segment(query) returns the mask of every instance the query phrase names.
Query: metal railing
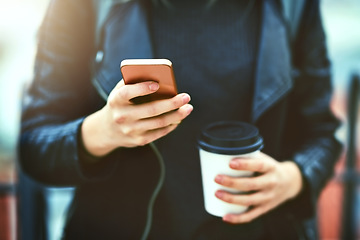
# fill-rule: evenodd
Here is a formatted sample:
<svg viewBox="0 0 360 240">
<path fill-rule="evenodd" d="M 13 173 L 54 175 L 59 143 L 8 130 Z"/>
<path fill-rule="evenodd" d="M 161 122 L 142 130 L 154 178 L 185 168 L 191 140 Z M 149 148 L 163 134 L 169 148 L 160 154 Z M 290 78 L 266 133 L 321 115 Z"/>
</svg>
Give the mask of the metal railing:
<svg viewBox="0 0 360 240">
<path fill-rule="evenodd" d="M 360 86 L 360 76 L 357 74 L 353 74 L 350 81 L 347 106 L 348 126 L 347 140 L 346 159 L 343 180 L 344 187 L 343 185 L 344 192 L 343 197 L 342 218 L 341 235 L 341 239 L 346 240 L 355 240 L 357 237 L 357 224 L 358 218 L 356 209 L 357 209 L 359 203 L 357 197 L 357 189 L 359 181 L 359 175 L 357 171 L 357 144 L 356 140 L 357 136 L 357 119 L 359 112 Z"/>
</svg>

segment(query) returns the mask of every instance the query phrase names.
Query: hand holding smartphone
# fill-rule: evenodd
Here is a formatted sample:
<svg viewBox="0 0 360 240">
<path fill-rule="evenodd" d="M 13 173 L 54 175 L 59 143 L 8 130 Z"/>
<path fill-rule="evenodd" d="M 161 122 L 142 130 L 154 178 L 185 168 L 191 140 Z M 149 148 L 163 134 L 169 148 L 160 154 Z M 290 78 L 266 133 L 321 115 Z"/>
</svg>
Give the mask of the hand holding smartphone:
<svg viewBox="0 0 360 240">
<path fill-rule="evenodd" d="M 140 96 L 130 100 L 137 104 L 163 99 L 167 99 L 176 96 L 177 92 L 177 89 L 174 75 L 171 61 L 167 59 L 125 59 L 120 63 L 120 68 L 125 84 L 133 84 L 146 81 L 154 81 L 159 83 L 159 89 L 154 93 L 144 96 Z"/>
</svg>

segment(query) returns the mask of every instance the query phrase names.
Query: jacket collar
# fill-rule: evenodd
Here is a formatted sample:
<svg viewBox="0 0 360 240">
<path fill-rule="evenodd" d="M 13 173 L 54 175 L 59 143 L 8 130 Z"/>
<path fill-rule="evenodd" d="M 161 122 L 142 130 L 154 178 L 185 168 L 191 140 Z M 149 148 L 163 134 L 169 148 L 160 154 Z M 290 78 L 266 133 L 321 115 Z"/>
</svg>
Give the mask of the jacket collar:
<svg viewBox="0 0 360 240">
<path fill-rule="evenodd" d="M 94 75 L 93 82 L 102 97 L 106 99 L 119 80 L 121 80 L 122 76 L 120 70 L 120 63 L 122 59 L 131 58 L 154 58 L 151 37 L 149 30 L 147 18 L 146 4 L 145 1 L 137 0 L 136 0 L 123 3 L 117 15 L 111 21 L 104 24 L 102 31 L 103 38 L 102 49 L 99 49 L 96 55 L 94 66 Z M 113 24 L 119 24 L 114 27 Z M 119 61 L 114 63 L 117 59 Z M 115 4 L 113 7 L 117 7 Z"/>
<path fill-rule="evenodd" d="M 280 13 L 272 1 L 266 0 L 263 3 L 262 25 L 260 36 L 257 65 L 255 74 L 254 95 L 252 111 L 252 121 L 256 122 L 263 113 L 291 90 L 293 84 L 291 78 L 291 62 L 287 31 Z"/>
<path fill-rule="evenodd" d="M 271 0 L 263 0 L 262 21 L 261 26 L 257 65 L 255 75 L 254 94 L 252 110 L 252 121 L 255 122 L 272 106 L 291 90 L 292 86 L 291 74 L 290 55 L 286 28 L 281 15 L 275 5 Z M 143 1 L 131 1 L 126 3 L 121 14 L 121 25 L 117 27 L 117 31 L 112 31 L 105 26 L 104 33 L 109 38 L 117 39 L 117 44 L 109 49 L 103 49 L 108 56 L 96 64 L 97 66 L 95 85 L 107 95 L 122 77 L 118 65 L 108 61 L 112 61 L 120 58 L 116 54 L 121 53 L 120 59 L 131 58 L 154 58 L 150 34 L 147 23 L 147 16 L 145 7 Z"/>
</svg>

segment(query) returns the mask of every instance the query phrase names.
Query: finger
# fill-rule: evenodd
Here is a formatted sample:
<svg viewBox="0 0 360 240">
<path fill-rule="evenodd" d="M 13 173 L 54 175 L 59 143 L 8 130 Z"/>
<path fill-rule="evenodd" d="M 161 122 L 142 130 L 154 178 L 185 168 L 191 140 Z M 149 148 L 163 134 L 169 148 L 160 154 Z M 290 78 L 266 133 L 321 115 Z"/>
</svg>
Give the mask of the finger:
<svg viewBox="0 0 360 240">
<path fill-rule="evenodd" d="M 256 191 L 267 188 L 272 187 L 274 183 L 271 179 L 264 175 L 259 176 L 255 177 L 232 177 L 225 175 L 217 175 L 215 178 L 215 182 L 223 186 L 235 189 L 246 192 L 251 191 Z"/>
<path fill-rule="evenodd" d="M 185 118 L 190 114 L 193 108 L 189 103 L 176 111 L 171 112 L 167 114 L 152 118 L 144 119 L 135 121 L 131 123 L 123 124 L 121 130 L 122 134 L 126 136 L 133 137 L 137 137 L 142 135 L 147 132 L 154 130 L 161 129 L 173 125 L 178 125 Z M 122 119 L 124 123 L 127 119 Z M 117 123 L 119 123 L 120 116 L 118 119 Z"/>
<path fill-rule="evenodd" d="M 230 167 L 233 169 L 237 170 L 241 170 L 264 173 L 268 172 L 273 170 L 275 166 L 274 162 L 270 160 L 266 157 L 257 157 L 255 158 L 236 158 L 231 160 L 230 163 Z"/>
<path fill-rule="evenodd" d="M 176 129 L 177 125 L 169 125 L 169 126 L 159 129 L 147 131 L 147 132 L 135 138 L 133 138 L 132 145 L 133 146 L 143 146 L 152 142 L 168 134 L 174 130 Z"/>
<path fill-rule="evenodd" d="M 138 128 L 143 131 L 148 130 L 153 130 L 169 126 L 169 125 L 178 124 L 183 120 L 192 112 L 193 108 L 193 106 L 189 104 L 186 104 L 178 109 L 178 110 L 167 113 L 156 117 L 143 119 L 142 120 L 138 122 Z"/>
<path fill-rule="evenodd" d="M 240 214 L 228 214 L 223 217 L 223 221 L 234 224 L 248 223 L 252 221 L 265 213 L 269 211 L 269 207 L 268 207 L 265 205 L 261 205 L 253 208 L 244 213 Z"/>
<path fill-rule="evenodd" d="M 234 204 L 246 206 L 254 206 L 263 204 L 272 200 L 272 195 L 267 192 L 259 192 L 247 194 L 246 193 L 242 194 L 235 194 L 221 190 L 217 190 L 215 194 L 216 197 L 223 201 Z"/>
<path fill-rule="evenodd" d="M 123 81 L 120 81 L 115 88 L 117 92 L 116 96 L 117 96 L 118 100 L 123 102 L 125 101 L 127 102 L 136 97 L 141 96 L 147 95 L 156 92 L 159 88 L 159 84 L 153 81 L 149 81 L 133 84 L 131 84 L 125 85 Z"/>
<path fill-rule="evenodd" d="M 118 89 L 124 86 L 125 84 L 123 79 L 121 79 L 117 84 L 114 89 Z"/>
<path fill-rule="evenodd" d="M 168 99 L 160 100 L 147 103 L 139 105 L 136 106 L 139 114 L 139 119 L 143 119 L 150 118 L 162 115 L 163 114 L 171 112 L 180 108 L 186 104 L 188 104 L 190 100 L 191 99 L 189 95 L 185 93 L 181 93 L 183 94 L 179 94 L 172 98 Z"/>
</svg>

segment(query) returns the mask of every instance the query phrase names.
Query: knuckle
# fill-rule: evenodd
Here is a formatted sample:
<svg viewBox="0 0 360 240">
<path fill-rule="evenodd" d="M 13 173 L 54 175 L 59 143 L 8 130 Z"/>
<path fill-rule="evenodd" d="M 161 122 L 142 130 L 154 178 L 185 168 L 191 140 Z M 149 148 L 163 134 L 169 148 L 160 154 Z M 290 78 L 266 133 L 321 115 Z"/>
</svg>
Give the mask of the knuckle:
<svg viewBox="0 0 360 240">
<path fill-rule="evenodd" d="M 122 133 L 127 136 L 128 136 L 132 135 L 133 131 L 133 129 L 132 128 L 128 126 L 124 126 L 122 129 Z"/>
<path fill-rule="evenodd" d="M 128 93 L 122 89 L 121 88 L 117 91 L 117 95 L 120 99 L 124 100 L 128 100 Z"/>
<path fill-rule="evenodd" d="M 238 159 L 237 159 L 233 162 L 236 164 L 237 168 L 242 169 L 249 169 L 249 163 L 246 161 L 242 161 Z"/>
<path fill-rule="evenodd" d="M 136 144 L 139 146 L 144 146 L 149 143 L 147 138 L 144 137 L 144 136 L 140 136 L 136 138 Z"/>
<path fill-rule="evenodd" d="M 224 194 L 223 199 L 225 201 L 229 203 L 234 203 L 234 197 L 232 195 L 228 194 Z"/>
<path fill-rule="evenodd" d="M 158 128 L 162 128 L 166 126 L 166 123 L 164 119 L 163 118 L 159 118 L 155 120 L 155 127 Z"/>
<path fill-rule="evenodd" d="M 122 124 L 127 121 L 127 116 L 123 114 L 119 113 L 117 113 L 116 115 L 115 113 L 114 119 L 115 123 L 120 124 Z"/>
<path fill-rule="evenodd" d="M 176 126 L 170 125 L 168 126 L 163 128 L 160 134 L 162 135 L 160 136 L 165 136 L 166 135 L 170 132 L 176 128 Z"/>
<path fill-rule="evenodd" d="M 115 108 L 117 104 L 116 103 L 116 97 L 115 99 L 114 94 L 110 94 L 110 95 L 107 102 L 108 102 L 109 107 L 111 108 Z"/>
<path fill-rule="evenodd" d="M 258 183 L 255 181 L 249 181 L 249 190 L 253 190 L 258 189 Z"/>
<path fill-rule="evenodd" d="M 234 181 L 231 179 L 230 179 L 226 176 L 224 176 L 222 184 L 228 187 L 233 188 L 235 185 Z"/>
<path fill-rule="evenodd" d="M 274 188 L 276 184 L 275 183 L 274 181 L 270 181 L 269 180 L 268 185 L 270 188 Z"/>
<path fill-rule="evenodd" d="M 240 219 L 241 222 L 244 223 L 248 223 L 252 220 L 251 216 L 247 215 L 243 215 Z"/>
<path fill-rule="evenodd" d="M 248 191 L 253 190 L 257 188 L 257 183 L 254 181 L 248 180 L 244 182 L 244 190 Z"/>
<path fill-rule="evenodd" d="M 175 109 L 180 107 L 182 104 L 182 100 L 179 98 L 173 98 L 171 103 L 173 108 Z"/>
<path fill-rule="evenodd" d="M 186 118 L 189 114 L 190 113 L 186 110 L 185 110 L 181 111 L 181 112 L 180 116 L 181 120 Z"/>
<path fill-rule="evenodd" d="M 254 205 L 254 200 L 250 197 L 245 198 L 242 202 L 242 204 L 246 206 L 250 206 Z"/>
<path fill-rule="evenodd" d="M 274 171 L 276 167 L 276 165 L 274 164 L 269 164 L 269 168 L 268 166 L 269 170 L 270 171 Z"/>
<path fill-rule="evenodd" d="M 264 162 L 260 162 L 257 167 L 257 170 L 255 171 L 259 172 L 263 172 L 265 168 Z"/>
<path fill-rule="evenodd" d="M 276 178 L 274 177 L 273 177 L 269 179 L 268 184 L 270 188 L 272 188 L 276 186 L 277 184 Z"/>
<path fill-rule="evenodd" d="M 158 115 L 158 114 L 157 110 L 155 106 L 151 105 L 152 106 L 149 106 L 147 110 L 149 115 L 154 116 Z"/>
<path fill-rule="evenodd" d="M 160 129 L 159 132 L 158 136 L 155 138 L 157 139 L 162 137 L 166 135 L 172 131 L 176 128 L 176 126 L 170 125 L 166 127 Z"/>
<path fill-rule="evenodd" d="M 276 195 L 275 193 L 271 191 L 272 192 L 270 192 L 267 194 L 267 198 L 270 200 L 275 199 Z"/>
</svg>

